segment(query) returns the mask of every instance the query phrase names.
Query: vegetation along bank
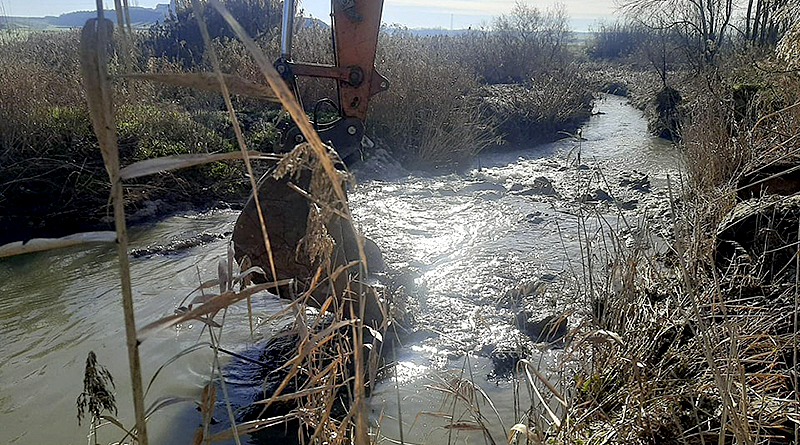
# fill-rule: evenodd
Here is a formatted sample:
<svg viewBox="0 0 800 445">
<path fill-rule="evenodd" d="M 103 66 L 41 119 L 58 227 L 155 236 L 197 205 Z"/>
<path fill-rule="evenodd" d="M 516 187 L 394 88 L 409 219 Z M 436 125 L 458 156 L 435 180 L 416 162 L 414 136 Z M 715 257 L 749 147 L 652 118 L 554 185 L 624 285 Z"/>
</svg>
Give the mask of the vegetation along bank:
<svg viewBox="0 0 800 445">
<path fill-rule="evenodd" d="M 528 144 L 556 139 L 561 131 L 572 131 L 591 113 L 591 89 L 580 72 L 563 9 L 541 12 L 520 4 L 510 15 L 498 18 L 489 29 L 454 35 L 418 36 L 403 28 L 385 28 L 380 34 L 375 67 L 391 81 L 391 89 L 372 101 L 366 133 L 382 149 L 410 170 L 449 171 L 467 165 L 481 149 L 502 149 L 502 144 Z M 79 72 L 77 30 L 18 32 L 3 30 L 0 53 L 5 62 L 0 69 L 0 145 L 0 243 L 110 227 L 106 175 L 91 128 Z M 235 147 L 235 138 L 220 94 L 114 78 L 122 165 L 159 155 L 229 151 Z M 125 206 L 134 221 L 183 209 L 243 203 L 249 191 L 240 163 L 223 162 L 158 175 L 128 187 Z M 136 71 L 166 73 L 207 71 L 211 69 L 193 11 L 189 6 L 174 11 L 165 21 L 134 33 L 135 58 L 128 60 L 119 55 L 111 60 L 111 73 L 124 73 L 127 63 Z M 277 135 L 275 124 L 286 117 L 273 104 L 245 97 L 233 98 L 249 149 L 271 151 Z M 272 1 L 231 0 L 226 3 L 235 16 L 248 18 L 242 24 L 269 56 L 278 55 L 280 4 Z M 204 13 L 224 71 L 263 83 L 257 66 L 217 13 L 207 7 Z M 332 63 L 330 29 L 311 21 L 297 29 L 294 46 L 296 60 Z M 300 84 L 301 99 L 310 115 L 319 99 L 335 96 L 334 83 L 310 79 Z"/>
</svg>

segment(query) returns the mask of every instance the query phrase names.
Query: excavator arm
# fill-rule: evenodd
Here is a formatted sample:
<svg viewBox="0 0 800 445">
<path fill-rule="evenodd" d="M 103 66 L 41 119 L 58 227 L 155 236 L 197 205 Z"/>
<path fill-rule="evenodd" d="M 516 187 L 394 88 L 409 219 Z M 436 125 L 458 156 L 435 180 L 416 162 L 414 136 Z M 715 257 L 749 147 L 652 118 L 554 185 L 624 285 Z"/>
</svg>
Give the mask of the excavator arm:
<svg viewBox="0 0 800 445">
<path fill-rule="evenodd" d="M 332 0 L 332 28 L 335 66 L 292 61 L 292 36 L 294 13 L 294 3 L 290 0 L 284 0 L 281 42 L 281 54 L 274 66 L 297 96 L 297 77 L 332 78 L 337 83 L 338 103 L 333 102 L 340 116 L 332 122 L 324 124 L 314 122 L 321 139 L 334 147 L 342 159 L 349 159 L 360 149 L 364 135 L 364 125 L 371 97 L 389 88 L 389 81 L 375 70 L 374 63 L 383 6 L 383 0 Z M 280 142 L 280 150 L 288 150 L 305 139 L 294 124 L 283 127 Z"/>
<path fill-rule="evenodd" d="M 329 143 L 345 162 L 353 159 L 361 147 L 369 101 L 372 96 L 388 88 L 388 81 L 375 70 L 374 64 L 383 0 L 332 0 L 332 17 L 335 66 L 293 62 L 291 51 L 293 9 L 292 0 L 285 0 L 281 49 L 281 55 L 275 63 L 276 68 L 298 97 L 296 80 L 300 76 L 335 79 L 338 86 L 338 103 L 332 101 L 339 114 L 338 120 L 325 124 L 314 123 L 323 142 Z M 277 178 L 270 174 L 263 176 L 259 183 L 259 207 L 255 203 L 255 196 L 251 196 L 237 220 L 233 232 L 234 254 L 238 263 L 243 265 L 245 256 L 250 265 L 261 267 L 268 275 L 258 278 L 267 282 L 291 279 L 296 283 L 294 289 L 281 291 L 281 296 L 293 298 L 295 292 L 311 292 L 310 304 L 319 306 L 331 294 L 343 299 L 351 277 L 350 271 L 320 280 L 318 265 L 307 255 L 298 253 L 298 247 L 307 235 L 311 204 L 306 196 L 297 192 L 294 186 L 308 191 L 312 181 L 312 171 L 302 168 L 291 177 Z M 366 257 L 369 273 L 380 271 L 383 263 L 380 249 L 368 239 L 357 241 L 360 236 L 350 222 L 335 214 L 325 225 L 335 245 L 330 257 L 332 271 L 362 260 L 360 244 Z M 380 325 L 383 317 L 376 294 L 364 291 L 364 323 Z M 280 129 L 282 135 L 278 148 L 286 152 L 305 140 L 292 121 Z M 258 208 L 262 211 L 263 223 L 270 237 L 268 251 L 261 231 L 262 219 L 258 214 Z M 360 267 L 354 274 L 362 274 Z"/>
</svg>

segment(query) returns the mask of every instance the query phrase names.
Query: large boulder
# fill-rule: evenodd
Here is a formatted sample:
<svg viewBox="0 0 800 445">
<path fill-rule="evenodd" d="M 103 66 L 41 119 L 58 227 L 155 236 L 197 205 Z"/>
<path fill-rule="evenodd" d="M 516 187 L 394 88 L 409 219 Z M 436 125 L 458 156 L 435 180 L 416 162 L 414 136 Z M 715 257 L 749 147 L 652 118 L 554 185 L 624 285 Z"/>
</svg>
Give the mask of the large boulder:
<svg viewBox="0 0 800 445">
<path fill-rule="evenodd" d="M 738 203 L 726 216 L 720 224 L 717 233 L 715 258 L 717 265 L 723 268 L 729 267 L 735 260 L 747 262 L 754 267 L 753 272 L 762 278 L 772 281 L 779 279 L 793 279 L 794 275 L 800 217 L 800 195 L 788 196 L 771 195 L 760 198 L 751 199 Z"/>
<path fill-rule="evenodd" d="M 800 192 L 800 167 L 797 160 L 759 165 L 750 169 L 743 174 L 737 183 L 737 197 L 742 200 L 750 199 L 772 194 L 788 196 Z"/>
<path fill-rule="evenodd" d="M 357 239 L 361 239 L 367 261 L 368 274 L 382 272 L 384 264 L 380 249 L 370 240 L 356 233 L 351 222 L 335 214 L 324 222 L 324 232 L 309 233 L 309 215 L 312 205 L 307 197 L 290 187 L 289 182 L 304 190 L 309 190 L 312 174 L 311 170 L 305 169 L 295 177 L 285 176 L 280 179 L 268 174 L 259 181 L 259 201 L 271 249 L 275 272 L 273 277 L 254 198 L 251 196 L 237 220 L 233 231 L 234 255 L 240 265 L 246 255 L 252 265 L 261 267 L 268 276 L 259 278 L 264 282 L 276 280 L 293 279 L 295 283 L 292 289 L 281 289 L 281 296 L 292 298 L 311 290 L 310 304 L 320 306 L 330 295 L 334 295 L 343 305 L 345 296 L 353 292 L 368 296 L 365 321 L 381 323 L 382 317 L 374 289 L 359 284 L 369 277 L 364 277 L 359 266 L 346 266 L 360 259 Z M 324 243 L 333 243 L 329 258 L 317 256 L 313 252 L 325 249 Z M 317 272 L 320 268 L 323 273 L 317 278 Z M 316 276 L 317 285 L 312 288 Z"/>
</svg>

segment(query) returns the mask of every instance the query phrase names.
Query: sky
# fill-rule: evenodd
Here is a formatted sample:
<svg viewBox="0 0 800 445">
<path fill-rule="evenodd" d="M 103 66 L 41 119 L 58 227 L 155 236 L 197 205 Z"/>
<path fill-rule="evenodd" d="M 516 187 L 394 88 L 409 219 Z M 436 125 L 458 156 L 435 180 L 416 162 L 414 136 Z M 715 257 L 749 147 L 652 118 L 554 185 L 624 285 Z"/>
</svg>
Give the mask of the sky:
<svg viewBox="0 0 800 445">
<path fill-rule="evenodd" d="M 501 14 L 508 13 L 513 7 L 515 0 L 384 0 L 383 22 L 389 24 L 400 24 L 412 28 L 449 28 L 459 29 L 470 27 L 474 28 L 490 24 L 493 18 Z M 95 8 L 95 0 L 0 0 L 0 15 L 38 17 L 48 15 L 55 15 L 78 10 L 91 10 Z M 612 20 L 615 14 L 614 0 L 561 0 L 572 20 L 572 28 L 577 31 L 584 31 L 600 20 Z M 301 7 L 309 14 L 329 23 L 330 0 L 301 0 Z M 159 3 L 168 3 L 168 0 L 129 0 L 130 5 L 152 8 Z M 543 10 L 555 4 L 553 0 L 524 0 L 525 3 Z M 113 9 L 113 0 L 105 0 L 106 8 Z"/>
</svg>

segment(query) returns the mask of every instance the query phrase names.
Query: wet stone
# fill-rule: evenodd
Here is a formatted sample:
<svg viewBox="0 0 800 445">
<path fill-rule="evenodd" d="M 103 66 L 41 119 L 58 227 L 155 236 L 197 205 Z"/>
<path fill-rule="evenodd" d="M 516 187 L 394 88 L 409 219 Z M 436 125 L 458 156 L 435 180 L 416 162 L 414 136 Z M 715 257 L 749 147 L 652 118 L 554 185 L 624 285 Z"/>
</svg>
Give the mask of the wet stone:
<svg viewBox="0 0 800 445">
<path fill-rule="evenodd" d="M 231 232 L 215 233 L 204 232 L 194 236 L 177 239 L 163 245 L 159 244 L 153 245 L 140 249 L 133 249 L 130 253 L 133 258 L 139 258 L 157 255 L 172 255 L 180 253 L 191 248 L 205 244 L 225 238 L 231 234 Z"/>
<path fill-rule="evenodd" d="M 553 196 L 558 195 L 550 180 L 545 177 L 541 176 L 536 178 L 535 178 L 531 186 L 524 190 L 519 191 L 517 194 L 523 196 L 539 195 L 546 196 Z"/>
<path fill-rule="evenodd" d="M 622 187 L 626 187 L 632 190 L 644 193 L 649 193 L 651 190 L 651 184 L 648 175 L 635 171 L 623 173 L 619 185 Z"/>
<path fill-rule="evenodd" d="M 533 224 L 539 224 L 545 221 L 544 217 L 542 212 L 537 211 L 537 212 L 526 214 L 525 219 L 529 222 Z"/>
<path fill-rule="evenodd" d="M 585 201 L 590 202 L 614 202 L 613 198 L 607 192 L 603 190 L 598 188 L 591 194 L 585 195 Z"/>
<path fill-rule="evenodd" d="M 480 198 L 492 201 L 497 200 L 503 197 L 503 193 L 490 191 L 488 192 L 484 192 L 480 194 Z"/>
<path fill-rule="evenodd" d="M 568 320 L 566 316 L 552 315 L 545 317 L 540 320 L 533 320 L 533 314 L 526 311 L 522 311 L 516 315 L 516 321 L 521 331 L 537 343 L 554 343 L 564 338 L 568 331 Z"/>
<path fill-rule="evenodd" d="M 496 380 L 508 378 L 512 375 L 520 359 L 522 358 L 519 352 L 511 350 L 493 350 L 489 356 L 492 362 L 493 368 L 487 377 L 490 380 Z"/>
<path fill-rule="evenodd" d="M 440 196 L 455 196 L 459 193 L 451 188 L 443 187 L 436 191 L 438 192 Z"/>
<path fill-rule="evenodd" d="M 546 273 L 541 275 L 540 279 L 543 281 L 553 282 L 554 281 L 557 279 L 557 275 Z"/>
</svg>

